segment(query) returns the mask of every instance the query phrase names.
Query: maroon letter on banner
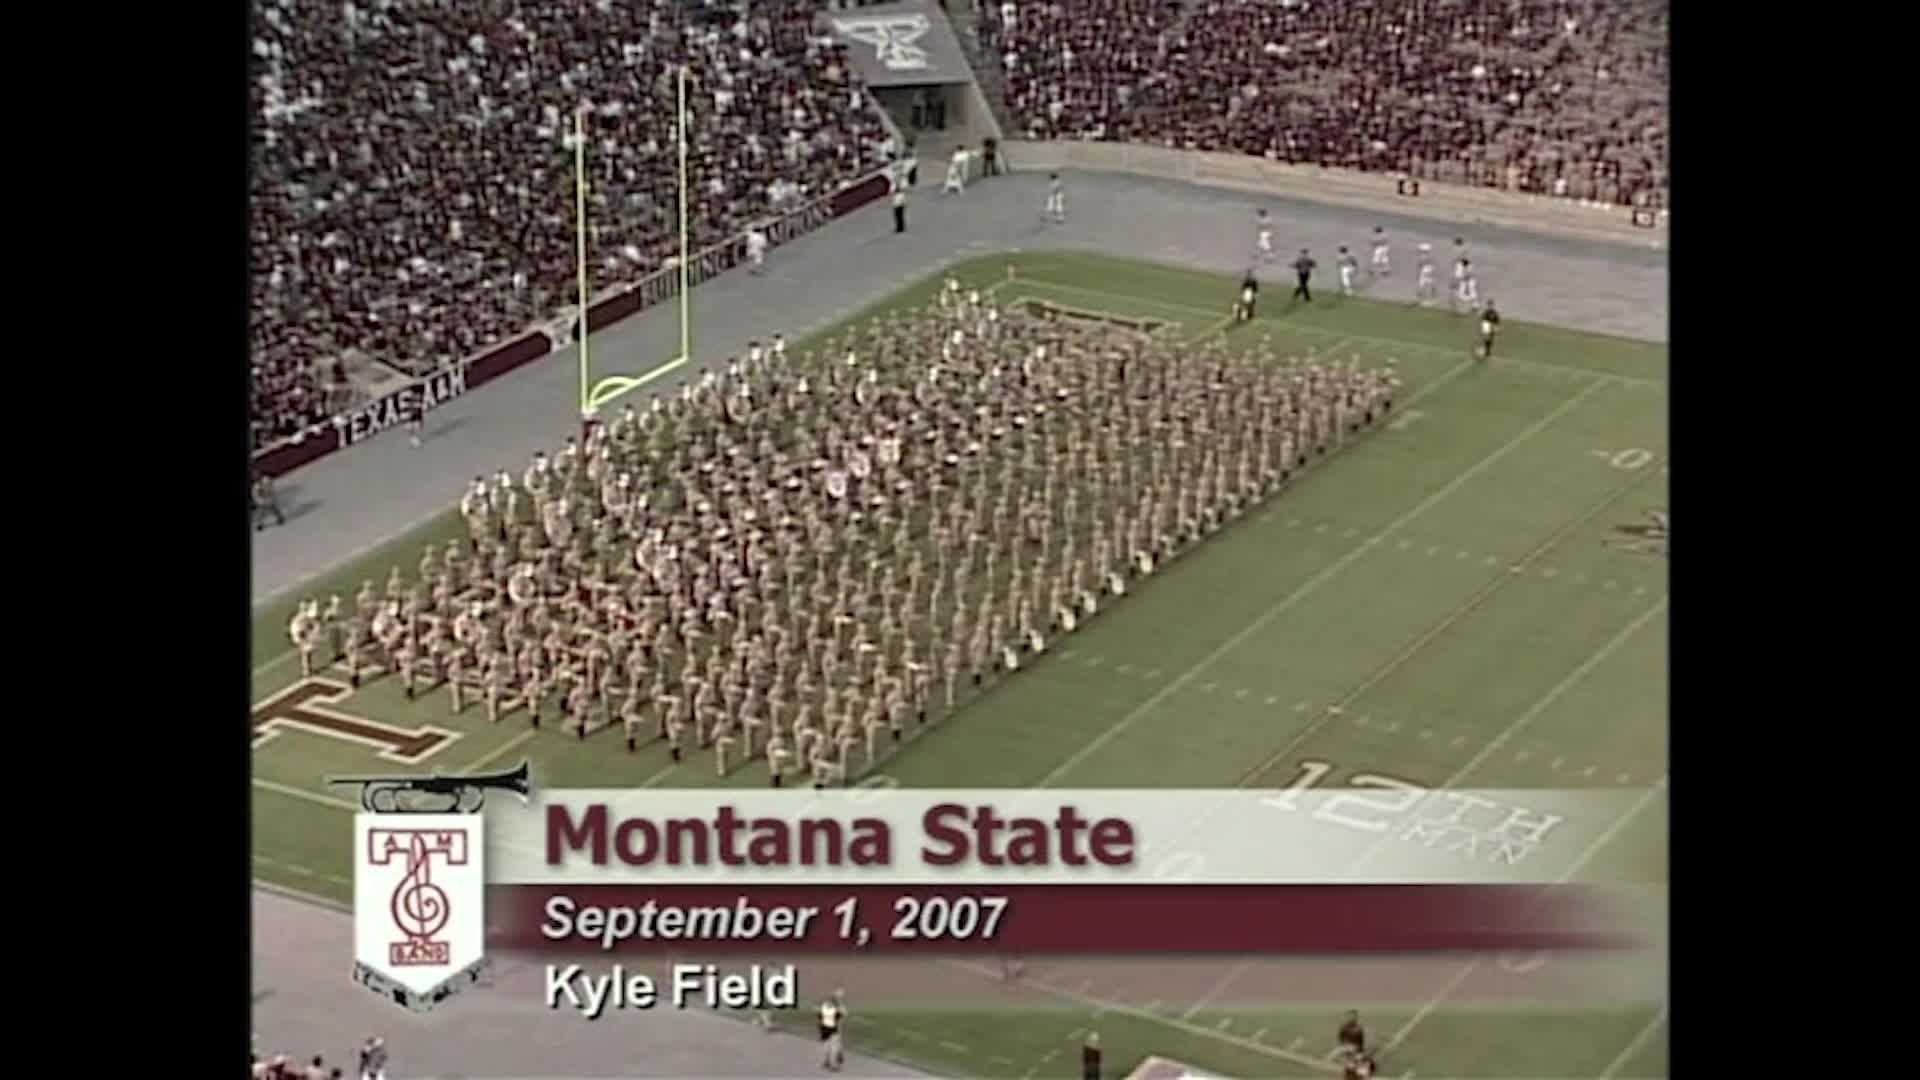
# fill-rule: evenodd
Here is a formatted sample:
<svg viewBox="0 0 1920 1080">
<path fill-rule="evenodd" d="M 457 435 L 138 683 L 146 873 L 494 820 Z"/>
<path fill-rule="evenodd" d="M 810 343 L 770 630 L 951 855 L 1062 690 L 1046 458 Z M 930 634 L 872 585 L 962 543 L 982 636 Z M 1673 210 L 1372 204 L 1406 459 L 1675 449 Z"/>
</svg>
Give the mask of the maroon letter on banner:
<svg viewBox="0 0 1920 1080">
<path fill-rule="evenodd" d="M 607 843 L 608 809 L 603 803 L 589 806 L 580 821 L 575 823 L 567 806 L 554 804 L 547 807 L 547 833 L 546 860 L 549 865 L 564 865 L 568 853 L 586 851 L 593 865 L 604 865 L 607 861 Z"/>
</svg>

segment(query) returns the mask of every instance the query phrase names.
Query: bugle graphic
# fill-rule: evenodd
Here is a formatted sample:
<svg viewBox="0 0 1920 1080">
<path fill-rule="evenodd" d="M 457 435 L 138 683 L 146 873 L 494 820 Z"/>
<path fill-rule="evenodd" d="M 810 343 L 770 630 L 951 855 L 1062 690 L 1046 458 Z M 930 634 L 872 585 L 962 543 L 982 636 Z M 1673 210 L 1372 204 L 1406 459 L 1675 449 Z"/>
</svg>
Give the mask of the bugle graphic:
<svg viewBox="0 0 1920 1080">
<path fill-rule="evenodd" d="M 525 802 L 530 795 L 529 764 L 524 761 L 516 768 L 506 772 L 483 775 L 449 776 L 434 774 L 424 776 L 390 777 L 360 776 L 329 778 L 329 785 L 360 785 L 361 805 L 367 811 L 379 813 L 473 813 L 481 811 L 488 790 L 509 790 Z M 409 792 L 449 800 L 438 805 L 401 798 Z"/>
</svg>

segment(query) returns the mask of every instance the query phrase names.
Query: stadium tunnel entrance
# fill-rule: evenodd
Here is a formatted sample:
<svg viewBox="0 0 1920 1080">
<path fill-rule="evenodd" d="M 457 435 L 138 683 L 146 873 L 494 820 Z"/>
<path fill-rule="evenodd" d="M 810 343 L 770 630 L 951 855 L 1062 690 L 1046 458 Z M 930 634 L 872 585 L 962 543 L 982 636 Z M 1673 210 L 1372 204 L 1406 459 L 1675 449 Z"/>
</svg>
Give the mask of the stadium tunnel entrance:
<svg viewBox="0 0 1920 1080">
<path fill-rule="evenodd" d="M 978 149 L 985 139 L 999 135 L 949 18 L 932 0 L 904 0 L 824 11 L 820 16 L 819 27 L 845 47 L 851 64 L 920 161 L 944 161 L 956 146 Z M 937 169 L 921 171 L 922 182 Z"/>
</svg>

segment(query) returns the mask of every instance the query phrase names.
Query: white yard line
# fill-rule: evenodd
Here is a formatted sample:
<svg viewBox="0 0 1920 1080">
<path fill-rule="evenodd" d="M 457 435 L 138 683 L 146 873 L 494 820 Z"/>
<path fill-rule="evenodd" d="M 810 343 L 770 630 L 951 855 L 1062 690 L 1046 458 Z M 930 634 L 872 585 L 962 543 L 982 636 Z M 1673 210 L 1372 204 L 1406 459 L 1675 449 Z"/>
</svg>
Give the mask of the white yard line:
<svg viewBox="0 0 1920 1080">
<path fill-rule="evenodd" d="M 1670 1008 L 1669 1004 L 1664 1002 L 1656 1012 L 1628 1044 L 1606 1067 L 1598 1076 L 1598 1080 L 1612 1080 L 1630 1059 L 1644 1048 L 1647 1043 L 1667 1021 Z"/>
<path fill-rule="evenodd" d="M 472 773 L 506 756 L 538 735 L 539 731 L 530 727 L 464 767 L 463 772 Z"/>
<path fill-rule="evenodd" d="M 1302 584 L 1268 610 L 1173 679 L 1037 782 L 1036 788 L 1047 788 L 1092 756 L 1175 693 L 1268 626 L 1272 622 L 1372 550 L 1379 543 L 1433 508 L 1535 435 L 1547 428 L 1606 384 L 1594 380 L 1513 437 Z M 1325 712 L 1288 743 L 1292 747 L 1321 728 L 1332 716 Z M 1433 390 L 1475 361 L 1468 360 L 1424 389 Z"/>
<path fill-rule="evenodd" d="M 1588 844 L 1581 854 L 1556 880 L 1556 884 L 1565 884 L 1574 880 L 1589 862 L 1620 834 L 1654 801 L 1666 790 L 1669 780 L 1664 775 L 1650 787 L 1604 831 Z M 1382 1045 L 1383 1054 L 1404 1041 L 1416 1027 L 1444 1002 L 1446 996 L 1484 963 L 1483 957 L 1468 962 L 1459 974 L 1429 1000 Z"/>
<path fill-rule="evenodd" d="M 1181 1021 L 1190 1021 L 1194 1016 L 1203 1011 L 1236 979 L 1244 972 L 1251 962 L 1243 960 L 1235 963 L 1186 1009 L 1180 1015 Z"/>
<path fill-rule="evenodd" d="M 1446 782 L 1447 787 L 1455 786 L 1471 771 L 1481 765 L 1522 730 L 1620 648 L 1653 619 L 1665 613 L 1670 602 L 1670 596 L 1664 595 L 1653 606 L 1631 621 L 1531 706 L 1524 714 L 1496 736 Z"/>
</svg>

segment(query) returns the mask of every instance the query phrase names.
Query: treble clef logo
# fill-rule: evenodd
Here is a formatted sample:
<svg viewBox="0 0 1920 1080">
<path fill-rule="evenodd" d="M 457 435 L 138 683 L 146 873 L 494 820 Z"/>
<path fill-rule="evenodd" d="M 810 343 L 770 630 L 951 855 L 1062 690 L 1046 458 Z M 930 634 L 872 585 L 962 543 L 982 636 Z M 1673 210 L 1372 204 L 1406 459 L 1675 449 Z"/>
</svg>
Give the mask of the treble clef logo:
<svg viewBox="0 0 1920 1080">
<path fill-rule="evenodd" d="M 411 840 L 407 856 L 407 871 L 391 896 L 390 909 L 397 927 L 410 938 L 419 941 L 429 940 L 446 926 L 449 916 L 448 897 L 444 890 L 432 882 L 430 852 L 424 836 L 415 833 Z"/>
</svg>

